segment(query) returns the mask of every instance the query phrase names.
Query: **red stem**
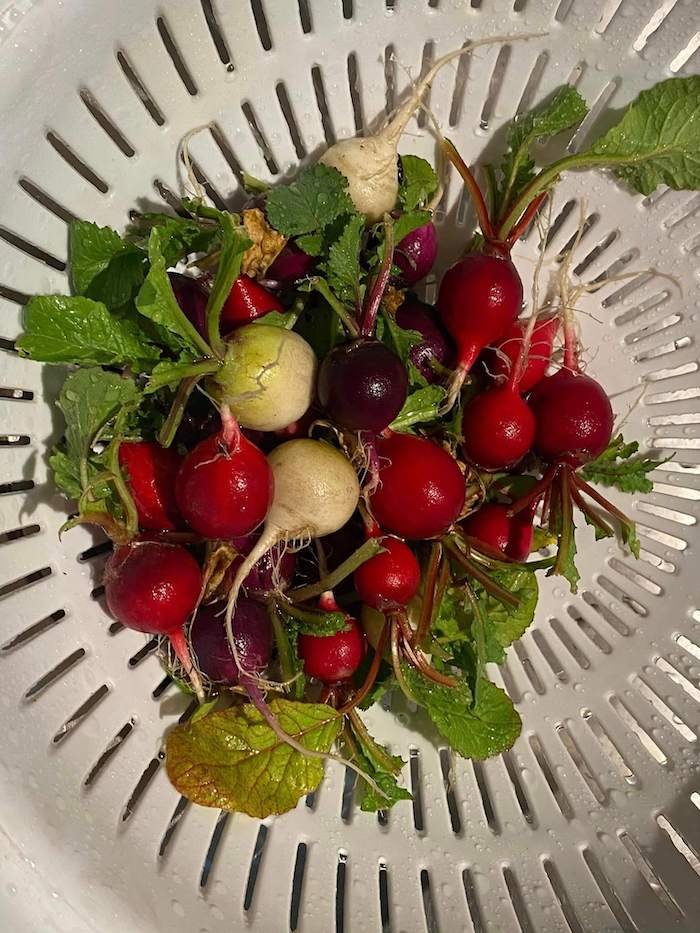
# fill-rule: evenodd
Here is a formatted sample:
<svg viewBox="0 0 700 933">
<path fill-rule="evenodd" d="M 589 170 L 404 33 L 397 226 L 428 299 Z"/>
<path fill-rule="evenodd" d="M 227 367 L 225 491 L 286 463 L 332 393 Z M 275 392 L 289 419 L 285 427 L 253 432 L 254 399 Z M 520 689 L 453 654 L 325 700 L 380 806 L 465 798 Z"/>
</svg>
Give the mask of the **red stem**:
<svg viewBox="0 0 700 933">
<path fill-rule="evenodd" d="M 441 145 L 447 157 L 460 174 L 467 188 L 474 203 L 480 227 L 484 236 L 488 240 L 496 240 L 496 235 L 490 219 L 486 203 L 480 188 L 473 174 L 460 155 L 453 143 L 446 138 Z"/>
<path fill-rule="evenodd" d="M 529 205 L 515 226 L 512 228 L 505 241 L 509 251 L 513 248 L 517 240 L 527 229 L 549 193 L 545 191 L 538 195 Z"/>
<path fill-rule="evenodd" d="M 416 645 L 422 645 L 431 628 L 440 561 L 442 556 L 442 549 L 439 543 L 434 543 L 431 548 L 425 580 L 423 597 L 419 621 L 415 635 L 413 639 Z"/>
<path fill-rule="evenodd" d="M 200 703 L 204 702 L 205 697 L 202 683 L 197 670 L 193 662 L 185 634 L 184 626 L 169 634 L 169 639 L 173 649 L 185 672 Z"/>
<path fill-rule="evenodd" d="M 508 510 L 508 516 L 512 517 L 537 502 L 550 486 L 563 466 L 559 462 L 549 466 L 541 479 L 529 492 L 518 499 L 512 504 Z"/>
<path fill-rule="evenodd" d="M 386 622 L 376 645 L 375 653 L 364 681 L 348 703 L 343 706 L 339 712 L 346 713 L 357 706 L 362 703 L 374 684 L 377 677 L 390 632 L 390 626 Z"/>
<path fill-rule="evenodd" d="M 589 484 L 583 480 L 577 475 L 572 473 L 572 480 L 574 485 L 582 492 L 589 496 L 609 514 L 623 525 L 629 525 L 633 524 L 630 519 Z"/>
<path fill-rule="evenodd" d="M 385 291 L 391 275 L 394 251 L 393 230 L 393 221 L 385 214 L 384 228 L 385 232 L 384 249 L 384 254 L 380 268 L 372 286 L 367 300 L 365 304 L 364 312 L 360 324 L 360 335 L 366 337 L 373 335 L 377 315 Z"/>
</svg>

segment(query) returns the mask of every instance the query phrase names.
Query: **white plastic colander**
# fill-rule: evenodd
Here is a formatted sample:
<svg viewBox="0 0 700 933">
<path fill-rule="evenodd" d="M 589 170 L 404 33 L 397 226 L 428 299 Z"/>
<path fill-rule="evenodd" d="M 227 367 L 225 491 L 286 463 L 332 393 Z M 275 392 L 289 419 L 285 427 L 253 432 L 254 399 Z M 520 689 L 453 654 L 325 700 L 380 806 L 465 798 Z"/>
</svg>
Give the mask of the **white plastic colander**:
<svg viewBox="0 0 700 933">
<path fill-rule="evenodd" d="M 571 143 L 575 147 L 641 90 L 663 77 L 693 71 L 700 42 L 698 0 L 247 0 L 0 0 L 0 54 L 3 188 L 0 202 L 0 358 L 0 605 L 2 744 L 0 759 L 0 930 L 16 933 L 284 931 L 577 932 L 698 930 L 700 926 L 700 593 L 697 558 L 700 487 L 700 372 L 696 356 L 700 194 L 663 192 L 641 199 L 600 175 L 567 176 L 558 187 L 547 244 L 534 232 L 514 252 L 527 286 L 540 245 L 552 270 L 577 226 L 582 198 L 588 216 L 574 271 L 585 282 L 654 266 L 682 284 L 648 274 L 609 283 L 582 300 L 582 325 L 591 370 L 609 388 L 618 418 L 630 412 L 625 433 L 673 460 L 657 470 L 655 493 L 624 503 L 639 524 L 643 551 L 638 563 L 580 529 L 581 593 L 572 598 L 558 582 L 544 581 L 536 623 L 493 674 L 518 705 L 525 727 L 513 750 L 483 764 L 452 759 L 423 719 L 404 706 L 370 713 L 372 730 L 409 761 L 404 777 L 415 797 L 382 820 L 353 806 L 353 774 L 331 766 L 319 791 L 283 818 L 260 822 L 189 805 L 168 785 L 160 743 L 166 726 L 192 712 L 158 665 L 152 643 L 112 622 L 103 610 L 99 583 L 106 547 L 80 528 L 56 540 L 67 506 L 47 482 L 46 450 L 61 434 L 61 421 L 52 403 L 64 373 L 19 359 L 12 351 L 27 294 L 65 291 L 66 223 L 73 215 L 122 228 L 132 207 L 161 209 L 182 188 L 177 143 L 190 128 L 212 122 L 191 144 L 197 172 L 217 206 L 240 204 L 240 169 L 272 181 L 337 138 L 353 134 L 393 106 L 403 90 L 440 53 L 489 34 L 548 31 L 547 37 L 484 49 L 441 72 L 429 96 L 430 109 L 467 158 L 477 160 L 507 120 L 567 81 L 575 84 L 593 108 Z M 454 176 L 441 212 L 442 268 L 463 248 L 473 218 Z M 411 125 L 401 148 L 434 158 L 424 116 Z"/>
</svg>

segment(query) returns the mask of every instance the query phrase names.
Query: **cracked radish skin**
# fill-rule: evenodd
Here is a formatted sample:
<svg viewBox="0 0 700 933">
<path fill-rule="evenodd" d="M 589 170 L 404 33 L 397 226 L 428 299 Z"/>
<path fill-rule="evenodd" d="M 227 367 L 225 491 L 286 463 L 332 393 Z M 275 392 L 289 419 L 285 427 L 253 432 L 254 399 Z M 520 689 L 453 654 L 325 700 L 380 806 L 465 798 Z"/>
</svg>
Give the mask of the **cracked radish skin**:
<svg viewBox="0 0 700 933">
<path fill-rule="evenodd" d="M 263 431 L 278 430 L 302 418 L 312 403 L 315 391 L 317 362 L 313 349 L 301 336 L 285 328 L 263 324 L 250 324 L 239 328 L 227 339 L 224 364 L 208 384 L 210 391 L 223 404 L 228 405 L 241 427 Z"/>
</svg>

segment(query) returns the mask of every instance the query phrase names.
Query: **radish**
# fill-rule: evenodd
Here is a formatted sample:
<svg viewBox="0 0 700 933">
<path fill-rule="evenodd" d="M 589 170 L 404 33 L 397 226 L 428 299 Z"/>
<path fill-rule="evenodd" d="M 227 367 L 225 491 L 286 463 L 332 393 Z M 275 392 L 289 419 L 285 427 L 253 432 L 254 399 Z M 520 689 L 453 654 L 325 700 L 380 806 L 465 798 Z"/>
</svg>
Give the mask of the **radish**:
<svg viewBox="0 0 700 933">
<path fill-rule="evenodd" d="M 195 277 L 169 271 L 168 275 L 177 303 L 185 315 L 196 328 L 200 335 L 206 338 L 206 310 L 208 299 L 208 293 L 201 280 Z"/>
<path fill-rule="evenodd" d="M 243 583 L 243 589 L 249 594 L 256 596 L 265 596 L 272 592 L 283 592 L 290 586 L 295 574 L 297 561 L 296 554 L 279 542 L 262 555 L 250 570 Z M 251 535 L 234 539 L 233 543 L 240 555 L 233 562 L 222 584 L 222 590 L 227 593 L 237 570 L 245 557 L 255 545 L 258 535 Z"/>
<path fill-rule="evenodd" d="M 175 496 L 175 479 L 181 463 L 181 457 L 171 448 L 163 448 L 160 444 L 144 441 L 124 441 L 119 446 L 118 458 L 120 467 L 126 471 L 126 478 L 138 515 L 138 522 L 141 529 L 155 531 L 174 530 L 182 523 Z"/>
<path fill-rule="evenodd" d="M 357 507 L 360 490 L 355 470 L 345 455 L 325 442 L 308 439 L 297 439 L 283 443 L 269 454 L 268 463 L 274 478 L 274 495 L 261 536 L 238 569 L 230 590 L 226 619 L 228 640 L 236 657 L 231 621 L 240 589 L 249 572 L 261 557 L 279 542 L 286 543 L 329 535 L 343 527 L 348 521 Z"/>
<path fill-rule="evenodd" d="M 413 230 L 400 240 L 396 247 L 393 260 L 394 264 L 400 271 L 398 278 L 398 284 L 404 286 L 412 286 L 425 277 L 432 269 L 437 257 L 438 249 L 437 232 L 434 223 L 430 222 Z"/>
<path fill-rule="evenodd" d="M 323 153 L 319 161 L 340 171 L 348 179 L 348 193 L 356 209 L 367 217 L 368 222 L 376 222 L 395 207 L 399 189 L 398 164 L 398 144 L 408 122 L 420 106 L 423 97 L 441 68 L 450 61 L 480 46 L 511 41 L 513 37 L 495 37 L 468 43 L 436 60 L 423 78 L 416 84 L 410 97 L 397 111 L 389 123 L 376 134 L 342 140 L 336 143 Z"/>
<path fill-rule="evenodd" d="M 199 609 L 190 628 L 190 643 L 193 656 L 199 670 L 210 681 L 228 686 L 238 685 L 239 681 L 238 669 L 228 644 L 224 624 L 225 603 L 215 603 Z M 273 645 L 272 629 L 267 611 L 264 606 L 250 599 L 241 598 L 237 605 L 233 621 L 233 630 L 239 655 L 248 670 L 260 674 L 270 662 Z"/>
<path fill-rule="evenodd" d="M 200 442 L 184 459 L 176 480 L 176 496 L 181 513 L 189 525 L 200 534 L 209 538 L 228 538 L 247 534 L 263 523 L 273 496 L 273 480 L 270 468 L 263 453 L 243 436 L 235 421 L 223 407 L 222 412 L 223 427 L 220 432 Z"/>
<path fill-rule="evenodd" d="M 265 431 L 278 430 L 300 419 L 311 405 L 315 390 L 317 362 L 312 348 L 301 336 L 285 328 L 261 323 L 245 325 L 237 329 L 227 338 L 223 365 L 208 383 L 211 393 L 230 409 L 242 427 Z"/>
<path fill-rule="evenodd" d="M 143 540 L 136 540 L 116 547 L 106 564 L 104 576 L 105 596 L 110 613 L 126 627 L 144 633 L 167 636 L 186 673 L 190 676 L 195 691 L 202 696 L 201 684 L 193 666 L 184 631 L 184 625 L 197 604 L 202 582 L 201 571 L 195 559 L 183 547 L 167 543 Z"/>
<path fill-rule="evenodd" d="M 266 275 L 266 280 L 283 285 L 289 285 L 310 275 L 317 264 L 317 259 L 307 254 L 292 242 L 289 241 L 267 270 Z"/>
<path fill-rule="evenodd" d="M 531 448 L 535 435 L 535 418 L 528 405 L 510 384 L 492 387 L 476 395 L 465 407 L 462 420 L 463 450 L 467 458 L 478 467 L 487 470 L 504 470 L 515 466 Z"/>
<path fill-rule="evenodd" d="M 554 374 L 542 380 L 530 395 L 529 402 L 536 421 L 534 449 L 547 462 L 565 462 L 575 467 L 595 458 L 604 451 L 611 439 L 614 419 L 611 404 L 602 386 L 592 378 L 580 372 L 561 369 Z"/>
<path fill-rule="evenodd" d="M 523 561 L 530 555 L 533 536 L 533 509 L 513 516 L 509 516 L 509 506 L 501 503 L 486 503 L 460 523 L 462 531 L 470 538 L 475 540 L 477 551 L 479 542 L 494 550 L 501 552 L 516 561 Z"/>
<path fill-rule="evenodd" d="M 403 329 L 417 331 L 424 338 L 421 342 L 413 346 L 409 352 L 409 358 L 429 384 L 438 381 L 439 377 L 434 362 L 441 366 L 446 366 L 451 356 L 452 350 L 447 337 L 435 319 L 433 308 L 410 295 L 396 311 L 396 323 Z"/>
<path fill-rule="evenodd" d="M 284 309 L 278 299 L 260 283 L 246 275 L 239 275 L 234 282 L 230 292 L 225 301 L 221 310 L 220 321 L 220 328 L 224 333 L 242 325 L 247 324 L 271 311 L 281 313 Z"/>
<path fill-rule="evenodd" d="M 336 684 L 349 679 L 359 667 L 366 652 L 366 636 L 357 619 L 346 617 L 346 628 L 328 636 L 300 635 L 298 641 L 298 651 L 303 663 L 305 673 L 329 685 Z"/>
<path fill-rule="evenodd" d="M 412 550 L 403 542 L 395 537 L 385 536 L 379 540 L 384 551 L 364 562 L 354 573 L 354 585 L 364 603 L 381 611 L 407 606 L 417 593 L 420 584 L 421 574 L 420 565 Z"/>
<path fill-rule="evenodd" d="M 455 459 L 445 450 L 432 441 L 416 436 L 391 432 L 388 436 L 377 439 L 377 452 L 380 460 L 379 487 L 370 495 L 370 506 L 374 516 L 381 526 L 401 537 L 412 539 L 432 538 L 444 534 L 459 516 L 465 501 L 465 483 L 463 475 Z"/>
<path fill-rule="evenodd" d="M 405 367 L 397 355 L 378 340 L 361 338 L 345 344 L 339 344 L 326 355 L 319 370 L 318 389 L 319 400 L 332 419 L 347 430 L 356 431 L 365 430 L 377 433 L 385 429 L 400 411 L 406 399 L 408 388 L 408 379 Z"/>
<path fill-rule="evenodd" d="M 527 393 L 543 378 L 550 363 L 554 339 L 559 328 L 559 317 L 555 314 L 540 317 L 534 327 L 524 370 L 520 378 L 519 389 L 521 393 Z M 528 326 L 526 321 L 518 320 L 511 327 L 504 337 L 491 348 L 487 349 L 484 359 L 489 374 L 494 380 L 503 381 L 507 379 L 518 360 Z"/>
</svg>

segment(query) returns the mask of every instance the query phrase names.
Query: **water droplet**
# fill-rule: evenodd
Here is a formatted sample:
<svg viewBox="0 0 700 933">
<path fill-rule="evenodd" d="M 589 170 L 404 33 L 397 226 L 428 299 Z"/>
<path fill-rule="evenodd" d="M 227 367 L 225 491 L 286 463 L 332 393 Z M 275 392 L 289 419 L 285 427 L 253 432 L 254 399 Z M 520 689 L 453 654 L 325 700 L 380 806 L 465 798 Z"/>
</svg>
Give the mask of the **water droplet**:
<svg viewBox="0 0 700 933">
<path fill-rule="evenodd" d="M 180 917 L 184 917 L 185 913 L 185 910 L 181 903 L 177 900 L 172 900 L 171 905 L 172 909 L 176 916 Z"/>
</svg>

